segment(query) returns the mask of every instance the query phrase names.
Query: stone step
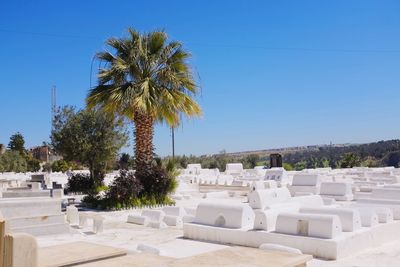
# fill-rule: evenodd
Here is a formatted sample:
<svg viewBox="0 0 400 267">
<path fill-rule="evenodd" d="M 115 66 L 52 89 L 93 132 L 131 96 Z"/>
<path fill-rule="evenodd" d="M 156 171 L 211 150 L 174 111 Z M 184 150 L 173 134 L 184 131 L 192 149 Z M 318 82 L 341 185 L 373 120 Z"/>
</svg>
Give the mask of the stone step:
<svg viewBox="0 0 400 267">
<path fill-rule="evenodd" d="M 50 197 L 50 190 L 44 190 L 40 191 L 6 191 L 2 192 L 2 198 L 17 198 L 36 197 Z"/>
<path fill-rule="evenodd" d="M 70 232 L 70 228 L 68 224 L 66 223 L 56 223 L 54 224 L 46 224 L 38 225 L 23 227 L 11 228 L 11 232 L 20 233 L 25 233 L 30 234 L 34 236 L 53 235 L 61 234 L 65 234 Z"/>
<path fill-rule="evenodd" d="M 4 218 L 7 219 L 18 217 L 28 217 L 39 216 L 45 214 L 57 214 L 61 212 L 61 199 L 55 199 L 48 197 L 44 198 L 37 197 L 33 198 L 6 198 L 0 199 L 0 209 Z"/>
<path fill-rule="evenodd" d="M 51 215 L 51 214 L 36 216 L 24 217 L 12 218 L 8 219 L 9 224 L 11 228 L 16 228 L 32 226 L 48 224 L 61 224 L 66 222 L 65 219 L 65 215 L 62 213 L 57 213 L 59 214 L 55 214 Z"/>
</svg>

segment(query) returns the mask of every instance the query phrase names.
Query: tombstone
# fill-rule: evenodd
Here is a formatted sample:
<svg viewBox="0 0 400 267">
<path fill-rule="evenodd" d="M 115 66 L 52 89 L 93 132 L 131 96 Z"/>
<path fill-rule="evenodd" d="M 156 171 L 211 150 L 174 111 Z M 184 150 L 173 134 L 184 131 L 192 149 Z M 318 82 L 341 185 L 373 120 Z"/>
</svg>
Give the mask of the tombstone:
<svg viewBox="0 0 400 267">
<path fill-rule="evenodd" d="M 79 227 L 82 228 L 87 227 L 88 225 L 88 215 L 84 213 L 79 213 Z"/>
<path fill-rule="evenodd" d="M 282 186 L 282 187 L 286 185 L 290 182 L 290 180 L 285 169 L 276 167 L 277 168 L 274 168 L 266 169 L 264 176 L 264 181 L 275 181 L 277 185 Z"/>
<path fill-rule="evenodd" d="M 270 168 L 278 167 L 282 167 L 282 156 L 280 154 L 276 153 L 272 154 L 270 154 Z"/>
<path fill-rule="evenodd" d="M 35 238 L 29 234 L 21 233 L 13 233 L 5 236 L 4 241 L 4 267 L 38 267 L 38 246 Z"/>
<path fill-rule="evenodd" d="M 62 184 L 58 184 L 57 182 L 52 182 L 52 188 L 55 189 L 62 189 Z"/>
<path fill-rule="evenodd" d="M 400 189 L 398 188 L 374 188 L 372 189 L 371 198 L 374 199 L 388 199 L 399 200 L 400 198 Z"/>
<path fill-rule="evenodd" d="M 30 182 L 35 182 L 44 183 L 45 181 L 45 175 L 43 174 L 33 174 L 32 173 Z"/>
<path fill-rule="evenodd" d="M 303 174 L 297 174 L 293 175 L 292 184 L 287 186 L 294 197 L 297 193 L 306 193 L 319 194 L 320 192 L 320 187 L 321 179 L 319 175 L 317 174 L 305 174 L 301 173 Z"/>
<path fill-rule="evenodd" d="M 66 210 L 67 220 L 71 225 L 79 225 L 79 216 L 78 209 L 74 206 L 67 206 Z"/>
<path fill-rule="evenodd" d="M 63 196 L 63 189 L 52 189 L 52 197 L 55 198 L 60 198 L 60 200 Z"/>
<path fill-rule="evenodd" d="M 276 221 L 279 214 L 285 212 L 298 212 L 300 207 L 299 203 L 294 202 L 290 202 L 288 203 L 282 203 L 274 204 L 269 207 L 269 209 L 263 210 L 254 210 L 255 215 L 254 226 L 253 228 L 256 230 L 273 231 L 275 230 L 276 225 Z"/>
<path fill-rule="evenodd" d="M 34 182 L 30 183 L 30 188 L 33 190 L 41 190 L 41 185 L 43 185 L 39 182 Z"/>
<path fill-rule="evenodd" d="M 373 210 L 377 214 L 379 223 L 388 223 L 393 221 L 394 220 L 394 216 L 393 211 L 389 208 L 385 207 L 373 206 L 367 206 L 360 204 L 356 204 L 349 206 L 352 208 L 365 208 Z"/>
<path fill-rule="evenodd" d="M 354 196 L 352 192 L 352 188 L 350 183 L 342 182 L 322 182 L 321 184 L 320 191 L 320 195 L 325 197 L 329 197 L 333 198 L 338 201 L 350 201 L 354 199 Z"/>
<path fill-rule="evenodd" d="M 127 219 L 127 222 L 130 223 L 141 225 L 147 226 L 149 222 L 149 217 L 138 215 L 129 215 Z"/>
<path fill-rule="evenodd" d="M 262 190 L 258 190 L 252 191 L 248 193 L 248 198 L 250 207 L 254 209 L 264 209 L 270 205 L 276 203 L 288 201 L 291 197 L 289 190 L 285 187 L 281 187 L 283 188 L 266 189 Z"/>
<path fill-rule="evenodd" d="M 103 224 L 104 218 L 102 216 L 98 215 L 97 215 L 93 217 L 93 232 L 97 234 L 103 232 Z"/>
<path fill-rule="evenodd" d="M 393 216 L 394 220 L 400 220 L 400 200 L 396 200 L 378 199 L 372 199 L 367 198 L 363 199 L 357 199 L 357 205 L 359 204 L 363 206 L 372 207 L 384 207 L 388 208 L 393 212 Z"/>
<path fill-rule="evenodd" d="M 211 202 L 201 202 L 197 208 L 195 219 L 195 223 L 219 227 L 228 228 L 233 228 L 237 229 L 240 228 L 253 227 L 254 221 L 254 213 L 248 204 L 242 203 L 218 202 L 219 203 Z"/>
<path fill-rule="evenodd" d="M 7 222 L 12 233 L 22 232 L 37 236 L 41 235 L 58 234 L 69 232 L 69 227 L 65 220 L 65 215 L 61 211 L 61 199 L 45 198 L 16 198 L 14 199 L 3 199 L 0 203 L 0 209 L 3 216 Z"/>
<path fill-rule="evenodd" d="M 163 223 L 164 222 L 166 223 L 166 225 L 171 226 L 181 226 L 182 224 L 182 217 L 170 215 L 166 215 L 163 219 Z"/>
<path fill-rule="evenodd" d="M 300 209 L 300 213 L 316 214 L 328 214 L 337 215 L 339 218 L 341 222 L 343 231 L 350 232 L 352 232 L 361 228 L 361 219 L 360 214 L 357 210 L 346 208 L 337 208 L 322 207 L 318 208 L 302 208 Z"/>
<path fill-rule="evenodd" d="M 147 209 L 142 211 L 141 216 L 148 217 L 150 222 L 162 222 L 163 219 L 165 215 L 164 211 L 158 210 L 151 210 Z"/>
<path fill-rule="evenodd" d="M 342 228 L 340 220 L 337 215 L 308 214 L 292 213 L 283 213 L 278 215 L 276 226 L 276 232 L 284 234 L 306 236 L 320 238 L 324 238 L 329 239 L 337 237 L 342 232 Z"/>
<path fill-rule="evenodd" d="M 355 210 L 356 208 L 359 212 L 361 217 L 361 223 L 363 227 L 372 227 L 378 224 L 379 222 L 379 220 L 377 212 L 375 210 L 368 207 L 356 207 Z"/>
</svg>

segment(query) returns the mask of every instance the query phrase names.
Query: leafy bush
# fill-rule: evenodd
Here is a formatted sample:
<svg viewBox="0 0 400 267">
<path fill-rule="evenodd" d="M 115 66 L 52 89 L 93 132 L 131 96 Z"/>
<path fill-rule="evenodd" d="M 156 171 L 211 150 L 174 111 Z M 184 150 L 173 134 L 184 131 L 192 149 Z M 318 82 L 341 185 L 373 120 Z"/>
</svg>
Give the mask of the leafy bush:
<svg viewBox="0 0 400 267">
<path fill-rule="evenodd" d="M 360 158 L 358 155 L 351 153 L 347 153 L 343 155 L 342 160 L 338 163 L 340 168 L 350 168 L 358 166 L 360 166 L 361 162 Z"/>
<path fill-rule="evenodd" d="M 27 170 L 27 162 L 25 157 L 18 151 L 7 150 L 4 154 L 0 155 L 0 172 L 26 172 Z"/>
<path fill-rule="evenodd" d="M 168 194 L 176 189 L 177 183 L 175 178 L 178 173 L 173 163 L 169 162 L 165 169 L 161 166 L 155 166 L 140 174 L 131 171 L 123 170 L 116 176 L 113 182 L 105 191 L 105 195 L 97 194 L 91 193 L 83 199 L 84 203 L 94 208 L 105 209 L 119 209 L 135 207 L 150 206 L 161 204 L 175 204 L 169 197 Z M 93 190 L 98 193 L 99 190 Z"/>
<path fill-rule="evenodd" d="M 172 174 L 162 167 L 156 165 L 140 173 L 136 174 L 137 179 L 140 181 L 143 187 L 143 191 L 140 196 L 154 197 L 157 199 L 161 199 L 165 198 L 168 194 L 174 190 L 176 186 L 176 182 L 175 178 Z"/>
<path fill-rule="evenodd" d="M 53 172 L 65 172 L 69 170 L 70 168 L 70 167 L 69 163 L 64 160 L 57 160 L 52 163 L 51 168 Z"/>
<path fill-rule="evenodd" d="M 29 158 L 27 161 L 27 170 L 31 172 L 35 172 L 39 171 L 41 167 L 40 166 L 40 161 L 34 158 Z"/>
<path fill-rule="evenodd" d="M 113 182 L 109 187 L 108 191 L 106 193 L 106 198 L 110 203 L 108 204 L 116 203 L 120 203 L 126 205 L 130 205 L 134 199 L 138 197 L 143 188 L 139 180 L 135 177 L 134 172 L 125 170 L 121 170 L 118 176 L 116 176 Z"/>
<path fill-rule="evenodd" d="M 78 173 L 77 173 L 72 175 L 72 176 L 68 178 L 67 189 L 68 192 L 79 193 L 90 194 L 94 194 L 96 191 L 96 187 L 94 179 L 88 174 Z"/>
</svg>

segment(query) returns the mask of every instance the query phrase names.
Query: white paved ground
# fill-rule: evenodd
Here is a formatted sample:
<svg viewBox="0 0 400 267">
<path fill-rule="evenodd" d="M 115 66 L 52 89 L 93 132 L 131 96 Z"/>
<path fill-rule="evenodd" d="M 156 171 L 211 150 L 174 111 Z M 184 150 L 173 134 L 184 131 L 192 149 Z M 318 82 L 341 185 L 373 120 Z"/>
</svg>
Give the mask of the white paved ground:
<svg viewBox="0 0 400 267">
<path fill-rule="evenodd" d="M 136 249 L 138 244 L 145 244 L 154 246 L 161 250 L 165 256 L 180 258 L 220 249 L 225 248 L 225 245 L 216 244 L 183 239 L 182 237 L 183 233 L 181 228 L 175 227 L 169 227 L 165 229 L 155 229 L 147 227 L 126 223 L 128 214 L 141 212 L 138 210 L 124 210 L 126 211 L 108 212 L 95 212 L 100 214 L 105 217 L 104 232 L 96 235 L 91 232 L 91 225 L 83 229 L 73 229 L 71 234 L 60 235 L 56 236 L 46 236 L 38 238 L 39 246 L 47 246 L 77 241 L 85 241 L 127 249 L 129 254 L 133 254 L 138 253 Z M 327 261 L 315 259 L 309 263 L 309 267 L 337 267 L 341 266 L 352 267 L 356 266 L 369 267 L 396 267 L 400 266 L 400 239 L 399 241 L 386 244 L 337 261 Z M 193 201 L 186 201 L 185 206 L 193 204 Z"/>
</svg>

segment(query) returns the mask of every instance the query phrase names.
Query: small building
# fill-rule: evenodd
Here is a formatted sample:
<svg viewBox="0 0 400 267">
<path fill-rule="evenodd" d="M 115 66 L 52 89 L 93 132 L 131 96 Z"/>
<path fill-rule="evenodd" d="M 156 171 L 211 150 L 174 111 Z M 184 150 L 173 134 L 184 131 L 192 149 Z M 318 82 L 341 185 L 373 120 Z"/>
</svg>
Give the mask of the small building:
<svg viewBox="0 0 400 267">
<path fill-rule="evenodd" d="M 270 154 L 270 168 L 274 168 L 278 167 L 278 168 L 282 167 L 282 158 L 281 154 L 275 153 L 274 154 Z"/>
<path fill-rule="evenodd" d="M 50 150 L 48 146 L 39 146 L 31 148 L 31 153 L 34 158 L 42 162 L 49 162 Z"/>
</svg>

